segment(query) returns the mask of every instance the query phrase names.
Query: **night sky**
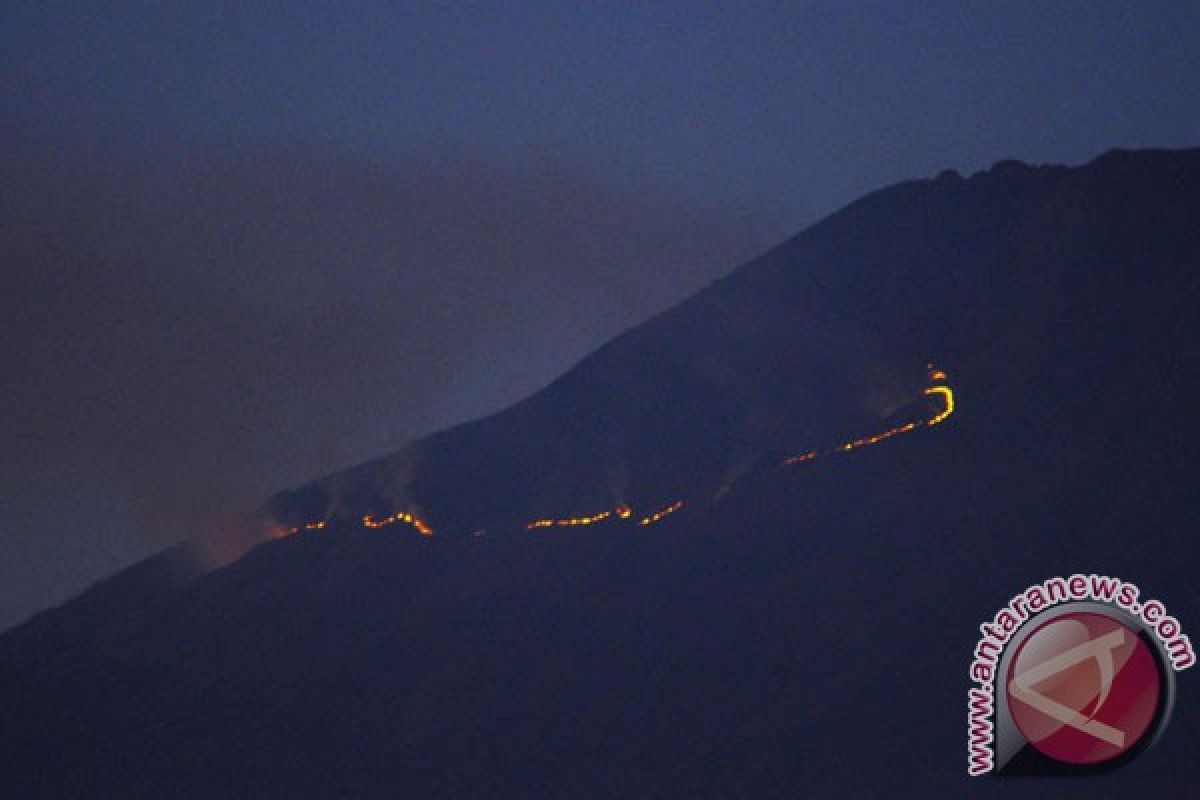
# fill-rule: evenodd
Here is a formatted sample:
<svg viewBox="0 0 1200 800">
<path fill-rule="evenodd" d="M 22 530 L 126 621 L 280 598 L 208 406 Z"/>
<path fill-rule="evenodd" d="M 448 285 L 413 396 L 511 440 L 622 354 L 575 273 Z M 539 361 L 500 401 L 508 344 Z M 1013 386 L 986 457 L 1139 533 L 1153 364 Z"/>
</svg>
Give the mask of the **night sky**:
<svg viewBox="0 0 1200 800">
<path fill-rule="evenodd" d="M 949 167 L 968 174 L 1003 158 L 1078 164 L 1111 147 L 1180 147 L 1200 144 L 1200 3 L 1137 4 L 925 2 L 916 18 L 894 3 L 788 3 L 755 9 L 697 4 L 451 4 L 439 11 L 405 11 L 402 4 L 127 3 L 114 10 L 95 3 L 8 2 L 0 12 L 2 272 L 0 507 L 0 629 L 161 547 L 184 537 L 229 538 L 250 529 L 253 508 L 273 491 L 388 451 L 423 433 L 493 411 L 536 390 L 596 346 L 868 190 Z"/>
</svg>

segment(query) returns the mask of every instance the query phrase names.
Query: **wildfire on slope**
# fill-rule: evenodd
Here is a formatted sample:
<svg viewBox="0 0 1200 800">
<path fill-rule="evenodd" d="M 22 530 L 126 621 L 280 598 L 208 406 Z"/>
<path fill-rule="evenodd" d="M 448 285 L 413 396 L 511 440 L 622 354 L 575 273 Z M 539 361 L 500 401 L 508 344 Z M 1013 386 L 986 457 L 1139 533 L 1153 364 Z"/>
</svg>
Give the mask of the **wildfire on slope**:
<svg viewBox="0 0 1200 800">
<path fill-rule="evenodd" d="M 527 530 L 552 527 L 570 527 L 591 525 L 614 517 L 623 520 L 629 520 L 633 515 L 633 509 L 628 504 L 619 504 L 614 509 L 602 511 L 589 516 L 575 517 L 538 519 L 525 526 Z M 643 526 L 655 523 L 683 506 L 683 501 L 679 500 L 654 513 L 640 519 L 639 525 Z"/>
<path fill-rule="evenodd" d="M 680 510 L 684 505 L 683 500 L 678 500 L 673 503 L 643 518 L 639 522 L 639 526 L 647 526 L 657 522 L 674 512 Z"/>
<path fill-rule="evenodd" d="M 311 531 L 323 529 L 327 526 L 328 520 L 320 520 L 291 527 L 275 526 L 270 529 L 271 538 L 282 538 L 299 533 L 306 530 Z"/>
<path fill-rule="evenodd" d="M 953 390 L 948 386 L 948 374 L 930 364 L 927 368 L 931 385 L 923 390 L 923 396 L 940 398 L 943 407 L 927 418 L 908 422 L 871 435 L 858 438 L 824 450 L 812 450 L 784 459 L 783 465 L 792 465 L 814 460 L 833 453 L 847 452 L 879 443 L 899 435 L 911 432 L 921 427 L 932 427 L 943 422 L 955 412 L 955 400 Z M 592 525 L 608 520 L 631 520 L 634 510 L 626 503 L 620 503 L 614 508 L 583 516 L 540 518 L 524 526 L 528 530 L 557 527 L 575 527 Z M 434 530 L 418 516 L 410 512 L 398 511 L 386 517 L 378 518 L 368 515 L 362 517 L 363 528 L 376 529 L 400 523 L 408 524 L 423 536 L 434 536 Z M 329 520 L 319 520 L 292 527 L 276 527 L 271 530 L 272 538 L 280 538 L 306 531 L 321 530 L 329 525 Z M 684 499 L 679 499 L 639 519 L 637 523 L 640 527 L 652 525 L 684 507 Z M 475 532 L 476 537 L 482 534 L 481 529 Z"/>
<path fill-rule="evenodd" d="M 941 397 L 943 408 L 927 419 L 912 421 L 893 427 L 878 433 L 856 439 L 836 446 L 826 451 L 811 450 L 801 455 L 791 456 L 784 460 L 783 465 L 792 465 L 812 460 L 831 453 L 846 452 L 866 446 L 877 444 L 890 438 L 913 431 L 923 426 L 934 426 L 946 420 L 955 410 L 954 392 L 945 382 L 924 388 L 922 395 L 929 397 Z M 944 382 L 949 379 L 946 372 L 929 365 L 929 379 L 934 382 Z"/>
<path fill-rule="evenodd" d="M 525 528 L 530 529 L 555 526 L 564 527 L 582 526 L 589 525 L 602 521 L 612 516 L 612 511 L 607 510 L 589 516 L 555 519 L 540 519 L 530 523 Z"/>
<path fill-rule="evenodd" d="M 434 531 L 422 520 L 414 515 L 406 512 L 397 512 L 385 518 L 377 519 L 367 515 L 362 518 L 363 527 L 377 529 L 401 522 L 410 525 L 423 535 L 430 536 L 434 535 Z"/>
<path fill-rule="evenodd" d="M 944 410 L 925 422 L 926 425 L 932 426 L 940 423 L 950 416 L 955 411 L 954 396 L 953 392 L 948 386 L 943 385 L 926 388 L 923 393 L 928 396 L 935 395 L 939 395 L 943 398 L 944 404 Z"/>
</svg>

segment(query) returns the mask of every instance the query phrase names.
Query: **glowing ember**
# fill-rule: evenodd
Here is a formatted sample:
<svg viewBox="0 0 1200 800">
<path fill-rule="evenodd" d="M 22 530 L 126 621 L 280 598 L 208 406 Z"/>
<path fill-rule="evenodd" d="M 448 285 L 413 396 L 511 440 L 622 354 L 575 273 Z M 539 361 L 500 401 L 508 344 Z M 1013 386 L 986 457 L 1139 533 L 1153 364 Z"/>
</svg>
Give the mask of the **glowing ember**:
<svg viewBox="0 0 1200 800">
<path fill-rule="evenodd" d="M 633 509 L 628 504 L 619 504 L 613 511 L 606 510 L 589 516 L 564 518 L 553 518 L 536 520 L 525 526 L 527 530 L 552 527 L 570 527 L 591 525 L 613 517 L 623 520 L 629 520 L 633 515 Z M 680 500 L 640 520 L 639 525 L 649 525 L 683 507 L 683 501 Z"/>
<path fill-rule="evenodd" d="M 844 443 L 824 452 L 813 450 L 802 455 L 789 457 L 783 461 L 786 466 L 811 460 L 830 453 L 851 451 L 866 446 L 877 444 L 895 436 L 913 431 L 920 427 L 937 425 L 949 417 L 955 410 L 953 389 L 943 384 L 928 387 L 923 390 L 923 395 L 941 397 L 943 404 L 943 409 L 927 419 L 908 422 L 873 435 L 857 439 Z M 947 373 L 928 364 L 930 381 L 947 381 Z"/>
<path fill-rule="evenodd" d="M 397 512 L 389 516 L 381 519 L 375 519 L 368 515 L 363 517 L 362 522 L 365 528 L 377 529 L 402 522 L 412 526 L 421 534 L 427 536 L 431 536 L 435 533 L 426 523 L 414 515 L 404 512 Z"/>
<path fill-rule="evenodd" d="M 604 511 L 590 516 L 555 519 L 542 519 L 534 521 L 526 526 L 527 529 L 556 526 L 562 527 L 566 527 L 590 525 L 599 522 L 613 515 L 613 511 Z M 628 507 L 620 506 L 617 512 L 619 516 L 622 516 L 619 509 Z"/>
<path fill-rule="evenodd" d="M 809 461 L 834 453 L 847 452 L 881 442 L 924 426 L 928 427 L 940 424 L 955 412 L 955 400 L 953 390 L 944 382 L 948 380 L 948 374 L 930 364 L 927 368 L 932 385 L 923 390 L 923 396 L 940 398 L 943 408 L 928 418 L 909 422 L 871 435 L 849 441 L 824 451 L 814 450 L 786 458 L 783 463 L 788 466 Z M 588 526 L 608 520 L 629 520 L 633 518 L 633 509 L 627 503 L 620 503 L 614 509 L 601 511 L 587 516 L 537 519 L 525 526 L 527 530 L 546 528 Z M 361 519 L 365 528 L 376 529 L 400 523 L 407 524 L 424 536 L 434 536 L 434 531 L 429 525 L 412 513 L 399 511 L 380 519 L 367 515 Z M 270 532 L 272 538 L 280 538 L 306 531 L 321 530 L 329 524 L 329 520 L 320 520 L 293 527 L 273 527 Z M 684 499 L 679 499 L 638 520 L 638 526 L 650 526 L 684 507 Z M 482 536 L 486 531 L 478 528 L 472 536 Z"/>
<path fill-rule="evenodd" d="M 328 524 L 328 520 L 320 520 L 293 527 L 274 526 L 269 530 L 271 538 L 282 538 L 299 533 L 302 531 L 310 531 L 319 530 L 325 528 Z"/>
<path fill-rule="evenodd" d="M 944 404 L 944 409 L 933 417 L 927 420 L 925 424 L 932 426 L 940 423 L 954 413 L 955 407 L 953 390 L 946 386 L 934 386 L 924 390 L 924 395 L 939 395 L 943 398 Z"/>
<path fill-rule="evenodd" d="M 680 510 L 684 504 L 683 500 L 678 500 L 670 505 L 640 520 L 639 526 L 647 526 L 655 523 L 674 512 Z"/>
</svg>

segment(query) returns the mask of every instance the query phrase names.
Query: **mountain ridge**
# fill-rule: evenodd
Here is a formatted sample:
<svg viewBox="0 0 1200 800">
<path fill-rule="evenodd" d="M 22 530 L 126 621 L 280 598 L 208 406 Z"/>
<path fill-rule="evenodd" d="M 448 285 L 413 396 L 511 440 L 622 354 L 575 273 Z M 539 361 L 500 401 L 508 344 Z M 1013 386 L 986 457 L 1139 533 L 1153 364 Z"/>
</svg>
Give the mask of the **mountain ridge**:
<svg viewBox="0 0 1200 800">
<path fill-rule="evenodd" d="M 934 201 L 945 205 L 962 192 L 997 181 L 1021 181 L 1052 176 L 1061 183 L 1080 171 L 1118 169 L 1128 161 L 1170 161 L 1171 156 L 1161 151 L 1111 151 L 1074 170 L 1051 165 L 1037 168 L 1007 160 L 965 179 L 908 180 L 863 197 L 674 306 L 620 335 L 585 358 L 561 377 L 527 398 L 500 412 L 423 438 L 404 451 L 335 473 L 305 487 L 318 493 L 336 494 L 347 484 L 394 483 L 392 472 L 413 480 L 414 496 L 406 497 L 407 487 L 388 487 L 393 496 L 387 500 L 364 501 L 357 497 L 345 517 L 354 520 L 368 513 L 382 516 L 404 507 L 420 516 L 422 507 L 436 502 L 437 482 L 470 470 L 461 453 L 455 462 L 439 467 L 437 460 L 449 450 L 470 450 L 472 436 L 487 439 L 495 428 L 520 431 L 530 416 L 539 421 L 549 413 L 562 413 L 564 430 L 579 430 L 579 415 L 595 408 L 599 397 L 625 404 L 610 416 L 625 419 L 631 413 L 646 413 L 636 399 L 606 394 L 611 386 L 623 393 L 650 396 L 649 405 L 670 403 L 674 398 L 655 397 L 659 386 L 683 385 L 688 392 L 707 393 L 728 415 L 757 404 L 770 419 L 767 423 L 742 419 L 742 425 L 722 426 L 722 419 L 713 418 L 674 435 L 677 440 L 698 439 L 703 427 L 714 438 L 721 433 L 728 439 L 717 446 L 750 452 L 722 453 L 703 476 L 675 482 L 661 472 L 642 477 L 658 491 L 641 490 L 627 475 L 635 447 L 644 452 L 668 452 L 676 445 L 653 430 L 642 430 L 639 442 L 622 442 L 615 452 L 604 453 L 606 436 L 595 435 L 580 448 L 598 452 L 619 463 L 609 469 L 618 475 L 592 475 L 537 505 L 527 499 L 522 511 L 505 509 L 503 500 L 490 503 L 476 518 L 538 517 L 568 512 L 562 493 L 575 498 L 589 490 L 585 484 L 634 484 L 609 488 L 609 496 L 591 503 L 606 508 L 629 499 L 621 495 L 653 495 L 644 502 L 653 505 L 656 493 L 666 503 L 687 489 L 689 483 L 720 484 L 722 477 L 744 469 L 775 442 L 788 417 L 811 419 L 812 413 L 793 414 L 797 401 L 816 406 L 817 399 L 784 381 L 768 386 L 766 392 L 729 398 L 728 383 L 750 384 L 736 367 L 749 356 L 760 371 L 768 370 L 769 352 L 796 348 L 792 321 L 760 314 L 774 291 L 785 298 L 801 298 L 812 308 L 815 294 L 828 302 L 813 336 L 841 341 L 853 338 L 879 352 L 881 343 L 872 340 L 858 324 L 840 324 L 830 307 L 847 318 L 840 293 L 852 292 L 851 303 L 861 304 L 864 297 L 882 306 L 882 298 L 871 297 L 871 286 L 851 284 L 820 272 L 820 259 L 845 257 L 844 225 L 856 226 L 862 216 L 871 216 L 877 207 L 891 207 L 912 195 L 938 192 Z M 926 330 L 905 329 L 906 341 L 922 335 L 906 355 L 911 364 L 904 392 L 910 396 L 920 390 L 911 376 L 920 375 L 927 361 L 958 355 L 945 349 L 962 336 L 947 336 L 938 319 L 954 318 L 953 308 L 921 308 L 918 293 L 902 300 L 918 310 L 912 316 L 923 316 Z M 842 430 L 868 430 L 869 422 L 848 415 L 825 422 L 822 430 L 796 430 L 786 432 L 800 446 L 836 437 Z M 658 343 L 691 340 L 700 344 L 684 349 L 684 357 L 704 348 L 705 364 L 679 364 Z M 836 395 L 868 391 L 836 377 L 837 364 L 806 364 L 810 375 L 815 368 L 823 371 Z M 529 472 L 527 464 L 495 464 L 475 475 L 471 483 L 486 486 L 492 473 Z M 579 466 L 560 453 L 538 453 L 548 470 L 569 472 Z M 723 348 L 742 346 L 736 357 L 721 361 L 712 354 Z M 499 449 L 535 451 L 538 443 L 508 442 Z M 749 341 L 744 332 L 758 325 L 766 342 Z M 695 461 L 704 457 L 698 452 L 676 453 L 671 460 Z M 1039 290 L 1040 275 L 1024 276 L 1027 288 Z M 286 513 L 286 498 L 278 495 L 272 511 Z M 431 460 L 433 478 L 413 475 Z M 890 276 L 889 292 L 898 293 L 904 287 Z M 769 429 L 747 446 L 756 426 Z M 879 369 L 878 364 L 855 364 L 855 370 Z M 573 414 L 554 410 L 555 403 L 573 409 Z M 512 485 L 497 494 L 520 494 Z M 319 501 L 309 501 L 307 510 L 311 516 Z M 462 527 L 476 529 L 477 524 L 455 520 Z M 809 261 L 809 269 L 797 268 L 796 261 Z M 322 510 L 326 517 L 337 513 L 336 507 Z M 437 508 L 435 516 L 446 516 L 447 508 Z M 1195 160 L 1194 151 L 1185 151 L 1181 156 Z M 834 345 L 840 358 L 847 348 Z"/>
<path fill-rule="evenodd" d="M 1200 617 L 1194 582 L 1195 361 L 1191 354 L 1200 262 L 1200 149 L 1106 154 L 1079 168 L 997 166 L 967 178 L 907 182 L 870 194 L 614 341 L 514 409 L 436 435 L 415 451 L 344 473 L 344 511 L 324 528 L 265 543 L 231 565 L 168 587 L 146 575 L 117 602 L 92 595 L 0 635 L 0 686 L 8 687 L 0 781 L 21 796 L 591 796 L 872 795 L 908 785 L 924 796 L 1011 793 L 1003 781 L 966 782 L 964 698 L 977 625 L 1017 590 L 1051 575 L 1090 570 L 1138 581 L 1187 625 Z M 1184 674 L 1173 721 L 1162 741 L 1133 764 L 1087 786 L 1089 794 L 1183 796 L 1200 778 L 1195 760 L 1200 700 Z M 878 432 L 927 386 L 929 361 L 949 373 L 958 404 L 944 424 L 814 461 L 782 466 L 783 457 Z M 614 524 L 526 531 L 530 519 L 656 500 L 678 488 L 705 498 L 647 528 Z M 434 537 L 400 526 L 364 530 L 357 514 L 372 504 L 427 513 Z M 1061 796 L 1064 783 L 1024 779 L 1025 796 Z M 302 489 L 275 511 L 309 518 Z"/>
</svg>

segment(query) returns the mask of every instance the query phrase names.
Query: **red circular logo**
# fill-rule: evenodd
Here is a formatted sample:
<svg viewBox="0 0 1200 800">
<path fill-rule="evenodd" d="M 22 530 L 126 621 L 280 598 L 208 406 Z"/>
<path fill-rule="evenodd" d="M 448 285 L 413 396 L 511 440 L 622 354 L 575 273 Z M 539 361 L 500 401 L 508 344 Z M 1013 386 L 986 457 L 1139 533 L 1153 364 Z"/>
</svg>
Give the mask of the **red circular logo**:
<svg viewBox="0 0 1200 800">
<path fill-rule="evenodd" d="M 1073 611 L 1041 624 L 1022 642 L 1009 667 L 1006 685 L 1010 712 L 1014 722 L 1026 740 L 1044 754 L 1059 761 L 1075 764 L 1094 764 L 1118 757 L 1138 744 L 1154 723 L 1162 689 L 1155 656 L 1139 635 L 1118 620 L 1100 613 Z"/>
</svg>

